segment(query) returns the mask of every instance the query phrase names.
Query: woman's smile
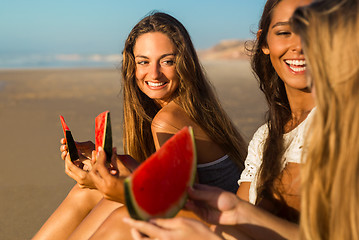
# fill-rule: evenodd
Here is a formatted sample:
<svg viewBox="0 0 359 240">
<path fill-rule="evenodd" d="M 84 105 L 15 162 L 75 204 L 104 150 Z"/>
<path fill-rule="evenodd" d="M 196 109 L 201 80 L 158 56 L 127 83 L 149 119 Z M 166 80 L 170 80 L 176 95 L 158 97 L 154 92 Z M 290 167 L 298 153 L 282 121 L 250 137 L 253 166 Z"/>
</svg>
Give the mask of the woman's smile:
<svg viewBox="0 0 359 240">
<path fill-rule="evenodd" d="M 158 89 L 162 89 L 164 87 L 169 83 L 167 82 L 159 82 L 145 81 L 145 82 L 148 86 L 149 88 L 154 90 Z"/>
<path fill-rule="evenodd" d="M 305 74 L 306 68 L 306 63 L 304 59 L 299 59 L 301 60 L 295 59 L 288 60 L 290 59 L 286 60 L 285 61 L 285 62 L 290 70 L 295 74 Z"/>
<path fill-rule="evenodd" d="M 167 35 L 159 32 L 150 32 L 142 35 L 137 39 L 134 48 L 134 53 L 136 65 L 136 83 L 141 91 L 156 102 L 161 106 L 168 104 L 175 96 L 180 81 L 176 69 L 176 53 L 174 45 Z"/>
</svg>

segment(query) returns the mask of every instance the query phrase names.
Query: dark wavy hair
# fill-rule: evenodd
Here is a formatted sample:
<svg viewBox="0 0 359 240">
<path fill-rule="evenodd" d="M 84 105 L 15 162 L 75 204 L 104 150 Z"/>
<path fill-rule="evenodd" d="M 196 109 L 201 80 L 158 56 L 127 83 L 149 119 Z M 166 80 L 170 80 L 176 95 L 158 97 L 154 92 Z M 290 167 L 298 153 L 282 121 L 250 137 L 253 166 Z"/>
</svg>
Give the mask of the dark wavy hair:
<svg viewBox="0 0 359 240">
<path fill-rule="evenodd" d="M 174 45 L 176 50 L 176 70 L 180 80 L 175 99 L 176 103 L 183 108 L 186 113 L 204 130 L 213 141 L 223 148 L 243 170 L 243 163 L 247 153 L 247 145 L 220 104 L 212 86 L 205 75 L 190 37 L 184 26 L 175 18 L 165 13 L 159 12 L 153 12 L 138 23 L 134 27 L 127 38 L 123 52 L 122 73 L 122 78 L 124 97 L 124 151 L 129 154 L 139 161 L 143 161 L 155 151 L 151 129 L 151 123 L 153 118 L 160 109 L 156 105 L 153 100 L 147 97 L 137 86 L 135 76 L 136 65 L 133 50 L 137 38 L 143 34 L 151 32 L 160 32 L 168 36 Z"/>
<path fill-rule="evenodd" d="M 291 111 L 284 84 L 278 75 L 271 62 L 270 56 L 263 53 L 262 48 L 267 46 L 267 37 L 272 18 L 272 14 L 274 9 L 282 0 L 268 0 L 265 5 L 259 24 L 259 32 L 251 50 L 252 51 L 251 64 L 252 69 L 259 83 L 260 89 L 265 95 L 268 106 L 268 110 L 266 114 L 266 121 L 269 131 L 268 136 L 264 145 L 263 160 L 259 170 L 259 179 L 257 187 L 257 203 L 264 199 L 271 201 L 273 205 L 274 213 L 290 220 L 297 221 L 298 214 L 290 210 L 282 196 L 281 192 L 278 185 L 282 170 L 282 158 L 284 151 L 283 140 L 284 128 L 286 124 L 291 118 Z"/>
</svg>

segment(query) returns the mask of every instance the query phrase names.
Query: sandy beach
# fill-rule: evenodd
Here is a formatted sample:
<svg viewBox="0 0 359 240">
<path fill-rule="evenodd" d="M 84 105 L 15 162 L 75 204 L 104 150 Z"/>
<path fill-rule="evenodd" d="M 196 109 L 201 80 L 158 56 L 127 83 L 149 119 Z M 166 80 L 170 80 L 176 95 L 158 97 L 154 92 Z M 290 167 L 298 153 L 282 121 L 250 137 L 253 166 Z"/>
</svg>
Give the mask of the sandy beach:
<svg viewBox="0 0 359 240">
<path fill-rule="evenodd" d="M 59 115 L 63 115 L 76 141 L 94 140 L 94 119 L 100 113 L 106 110 L 110 110 L 112 123 L 114 144 L 120 153 L 122 148 L 122 116 L 120 80 L 120 72 L 115 68 L 109 69 L 64 69 L 20 70 L 0 70 L 0 146 L 1 154 L 0 181 L 0 239 L 30 239 L 36 232 L 65 197 L 75 182 L 64 173 L 64 164 L 60 157 L 59 142 L 63 135 L 60 122 Z M 264 115 L 266 108 L 263 94 L 259 90 L 257 82 L 252 75 L 248 61 L 244 60 L 219 60 L 203 62 L 209 78 L 215 87 L 224 107 L 248 142 L 255 131 L 264 121 Z"/>
</svg>

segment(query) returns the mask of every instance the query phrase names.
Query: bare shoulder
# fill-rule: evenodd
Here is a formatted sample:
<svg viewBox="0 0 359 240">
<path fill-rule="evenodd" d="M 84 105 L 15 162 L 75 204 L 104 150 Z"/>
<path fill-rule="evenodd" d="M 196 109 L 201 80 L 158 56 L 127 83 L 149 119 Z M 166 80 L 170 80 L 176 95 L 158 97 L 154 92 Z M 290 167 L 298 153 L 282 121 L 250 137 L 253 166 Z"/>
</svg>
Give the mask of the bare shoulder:
<svg viewBox="0 0 359 240">
<path fill-rule="evenodd" d="M 181 129 L 185 126 L 191 126 L 196 125 L 195 123 L 186 113 L 179 105 L 172 101 L 161 109 L 156 115 L 152 122 L 152 129 L 164 132 L 173 133 L 175 133 Z"/>
<path fill-rule="evenodd" d="M 171 137 L 175 134 L 185 126 L 192 124 L 187 124 L 190 120 L 190 119 L 184 110 L 177 104 L 171 101 L 170 103 L 163 107 L 156 115 L 153 120 L 151 125 L 151 129 L 155 146 L 157 150 Z"/>
</svg>

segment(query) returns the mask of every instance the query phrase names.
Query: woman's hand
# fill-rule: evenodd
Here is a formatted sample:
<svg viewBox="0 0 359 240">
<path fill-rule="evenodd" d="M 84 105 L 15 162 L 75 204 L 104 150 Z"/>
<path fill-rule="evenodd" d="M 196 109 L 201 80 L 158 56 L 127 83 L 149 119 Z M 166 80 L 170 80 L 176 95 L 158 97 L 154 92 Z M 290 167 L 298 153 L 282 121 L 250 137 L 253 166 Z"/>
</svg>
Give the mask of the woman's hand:
<svg viewBox="0 0 359 240">
<path fill-rule="evenodd" d="M 68 153 L 65 157 L 65 171 L 67 175 L 76 181 L 80 188 L 85 188 L 96 189 L 96 187 L 88 171 L 86 170 L 85 170 L 87 165 L 84 166 L 83 169 L 78 166 L 80 165 L 76 165 L 76 161 L 75 163 L 71 161 L 70 156 Z M 92 164 L 91 162 L 88 164 Z"/>
<path fill-rule="evenodd" d="M 223 239 L 215 234 L 206 226 L 202 223 L 196 220 L 187 218 L 179 217 L 169 219 L 153 219 L 149 222 L 141 221 L 134 220 L 130 218 L 124 218 L 123 221 L 128 224 L 132 227 L 131 232 L 132 236 L 135 240 L 156 239 L 163 240 L 167 239 L 176 240 L 190 239 L 203 240 L 218 240 Z M 147 235 L 146 237 L 140 233 Z"/>
<path fill-rule="evenodd" d="M 237 239 L 297 239 L 299 235 L 298 225 L 292 223 L 273 215 L 268 212 L 241 199 L 234 194 L 230 192 L 225 191 L 218 188 L 199 184 L 195 184 L 193 189 L 188 189 L 189 199 L 186 205 L 187 209 L 192 211 L 204 220 L 215 225 L 215 232 L 219 234 L 223 234 L 227 236 L 229 234 Z"/>
<path fill-rule="evenodd" d="M 76 142 L 76 147 L 78 151 L 79 159 L 77 160 L 73 160 L 73 163 L 77 166 L 85 170 L 89 170 L 93 167 L 92 166 L 90 162 L 91 160 L 92 152 L 95 148 L 95 146 L 91 141 L 88 141 L 84 142 Z M 66 140 L 67 139 L 63 138 L 59 141 L 62 145 L 60 147 L 61 157 L 64 161 L 68 153 L 68 150 L 66 144 Z"/>
<path fill-rule="evenodd" d="M 188 193 L 189 199 L 185 206 L 187 209 L 192 211 L 202 219 L 212 224 L 235 225 L 239 223 L 239 219 L 240 215 L 238 209 L 237 210 L 238 205 L 241 201 L 234 193 L 228 192 L 216 187 L 206 186 L 208 185 L 195 184 L 193 188 L 188 188 Z"/>
<path fill-rule="evenodd" d="M 127 162 L 133 167 L 135 161 L 128 155 L 117 155 L 116 148 L 113 149 L 113 153 L 111 159 L 111 164 L 106 163 L 106 155 L 102 148 L 99 148 L 96 161 L 90 173 L 91 179 L 93 179 L 95 185 L 97 189 L 103 193 L 105 198 L 110 200 L 119 202 L 124 204 L 124 179 L 130 175 L 132 171 L 128 168 L 122 163 L 122 158 L 127 164 Z"/>
</svg>

